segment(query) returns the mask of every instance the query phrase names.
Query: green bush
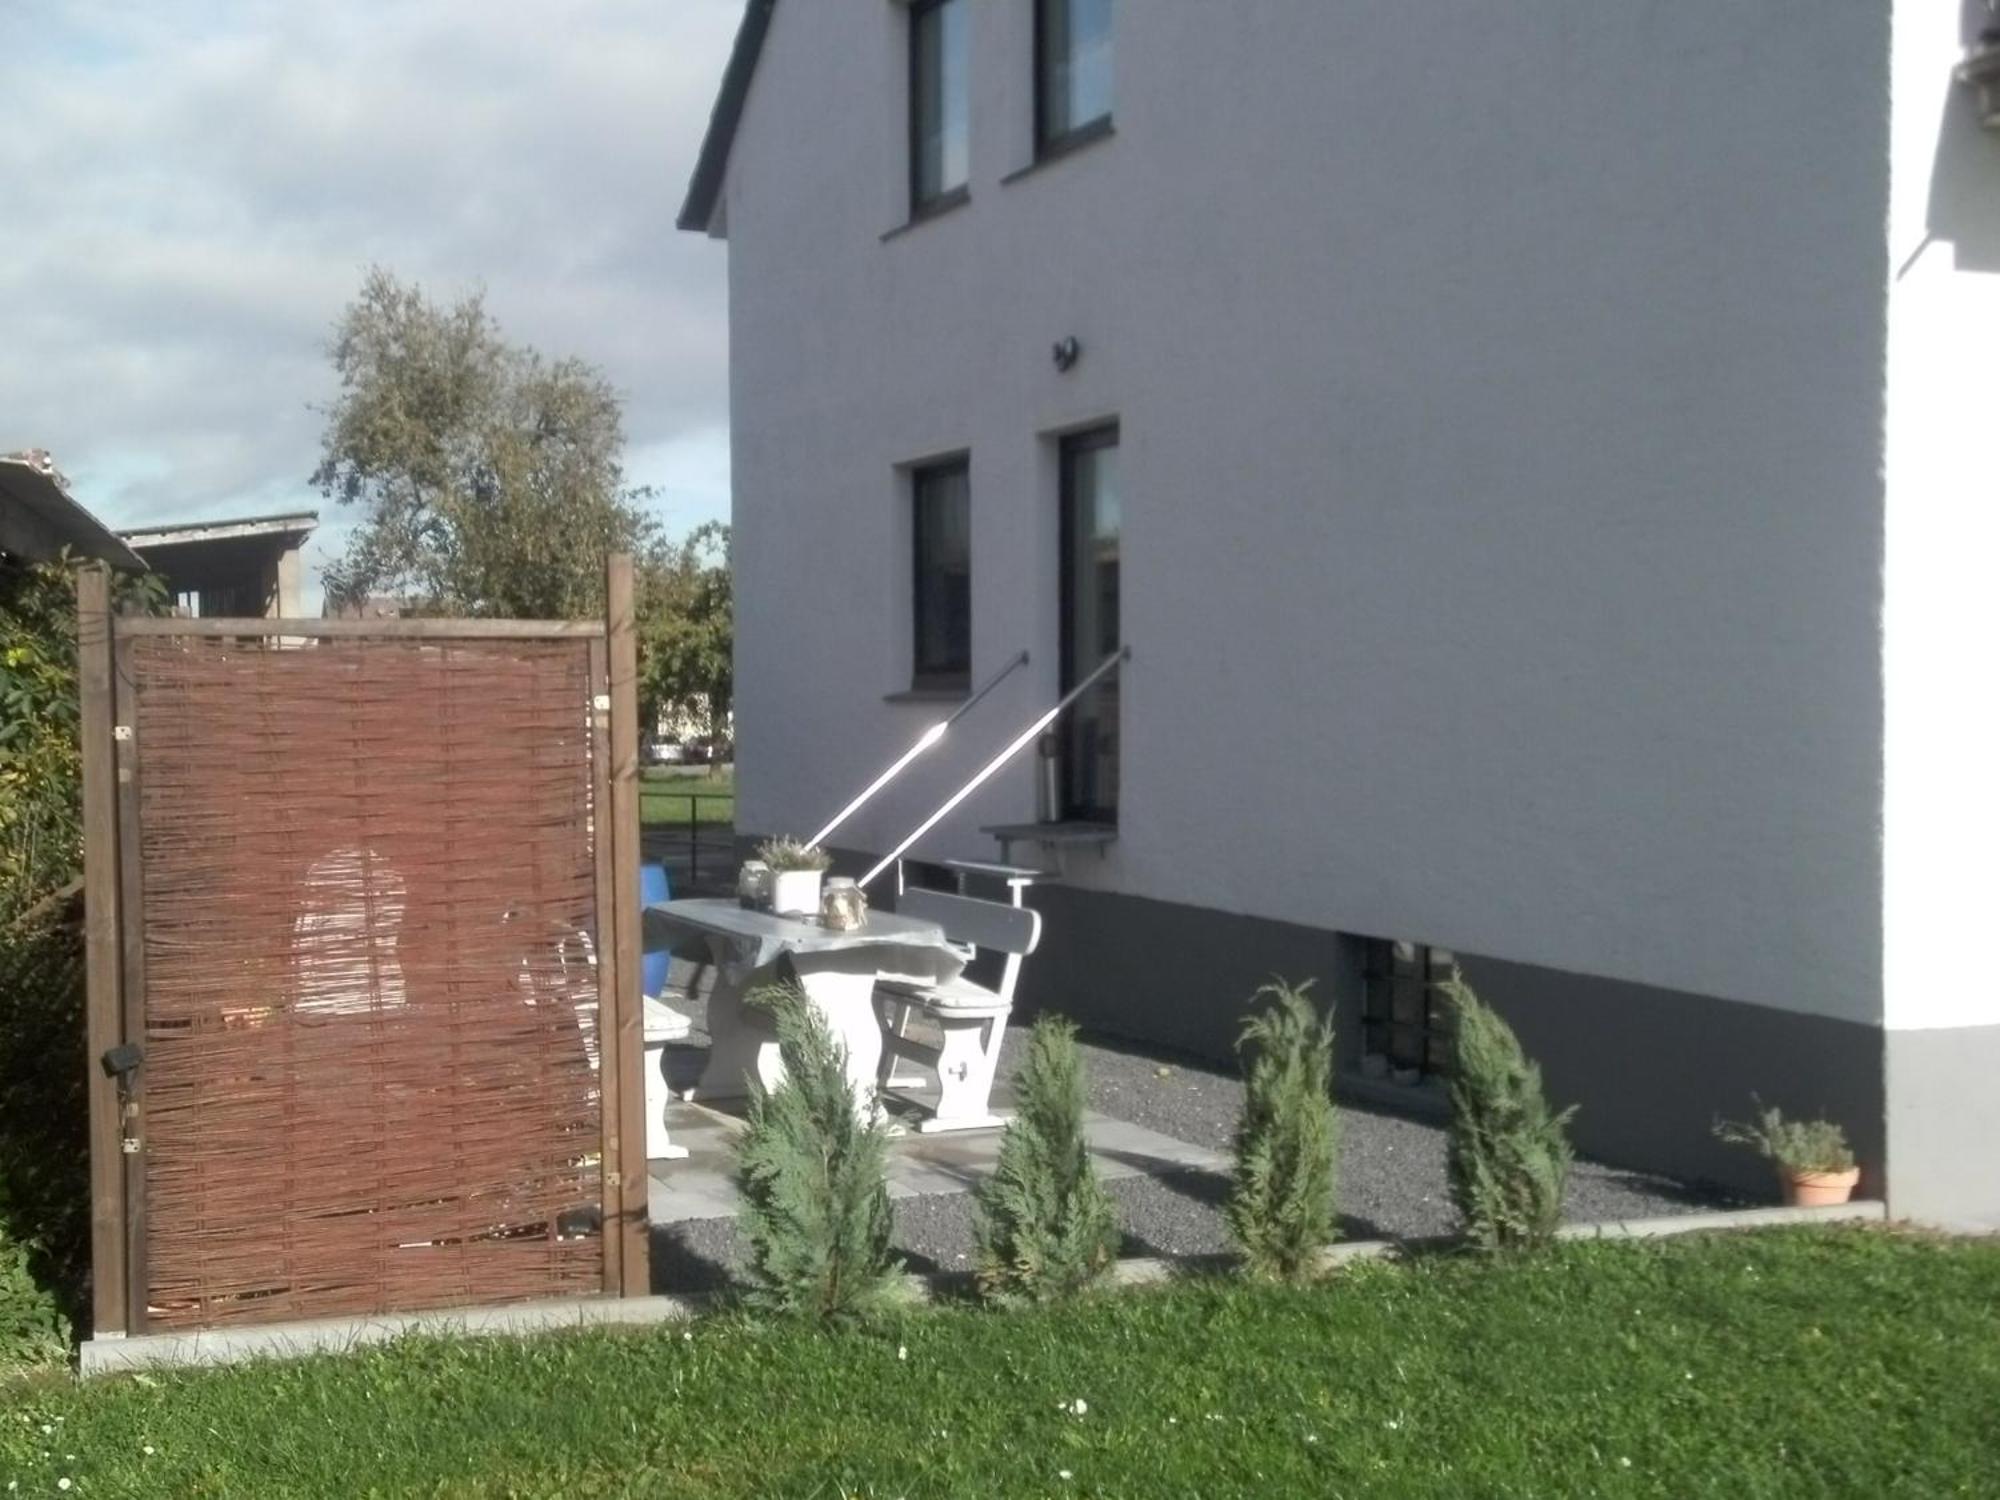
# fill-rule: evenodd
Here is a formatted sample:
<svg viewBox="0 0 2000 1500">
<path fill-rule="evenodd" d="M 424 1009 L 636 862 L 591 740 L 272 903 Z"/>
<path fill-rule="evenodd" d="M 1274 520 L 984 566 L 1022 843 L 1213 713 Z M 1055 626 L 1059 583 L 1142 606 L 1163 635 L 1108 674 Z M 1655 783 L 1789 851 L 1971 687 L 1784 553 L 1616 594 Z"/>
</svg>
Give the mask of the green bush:
<svg viewBox="0 0 2000 1500">
<path fill-rule="evenodd" d="M 21 1371 L 58 1364 L 66 1358 L 69 1345 L 69 1324 L 54 1293 L 43 1285 L 35 1270 L 29 1247 L 12 1239 L 5 1226 L 5 1204 L 0 1202 L 0 1378 Z"/>
<path fill-rule="evenodd" d="M 82 1024 L 84 976 L 80 900 L 61 901 L 58 916 L 9 926 L 0 918 L 0 1055 L 7 1059 L 0 1073 L 0 1237 L 33 1246 L 37 1275 L 57 1292 L 72 1318 L 82 1315 L 89 1272 L 89 1186 L 85 1046 Z"/>
<path fill-rule="evenodd" d="M 1456 969 L 1439 987 L 1452 1004 L 1454 1048 L 1448 1159 L 1450 1187 L 1468 1239 L 1475 1248 L 1488 1251 L 1533 1247 L 1551 1242 L 1561 1224 L 1565 1188 L 1573 1154 L 1565 1132 L 1575 1107 L 1551 1114 L 1537 1065 L 1526 1058 L 1512 1029 L 1480 999 Z"/>
<path fill-rule="evenodd" d="M 25 565 L 0 555 L 0 1058 L 0 1234 L 8 1282 L 4 1295 L 10 1319 L 23 1294 L 14 1283 L 31 1259 L 39 1279 L 56 1289 L 73 1313 L 80 1310 L 87 1280 L 89 1203 L 81 912 L 82 845 L 73 571 L 62 564 Z"/>
<path fill-rule="evenodd" d="M 75 567 L 68 561 L 30 565 L 0 554 L 0 1060 L 0 1241 L 7 1242 L 10 1267 L 26 1259 L 74 1320 L 82 1317 L 89 1272 L 88 1128 L 83 1014 L 82 847 L 76 656 Z M 118 578 L 113 587 L 121 607 L 156 608 L 162 596 L 156 579 Z"/>
<path fill-rule="evenodd" d="M 74 587 L 69 569 L 55 565 L 23 565 L 0 556 L 0 923 L 12 923 L 41 899 L 79 877 L 81 865 L 80 751 L 78 740 Z"/>
<path fill-rule="evenodd" d="M 752 1304 L 771 1312 L 841 1320 L 867 1312 L 891 1299 L 903 1285 L 899 1265 L 889 1251 L 892 1219 L 886 1184 L 886 1131 L 858 1117 L 845 1071 L 845 1055 L 799 989 L 783 985 L 765 988 L 751 998 L 774 1014 L 786 1079 L 771 1091 L 752 1080 L 748 1127 L 739 1146 L 737 1182 L 744 1201 L 743 1225 L 751 1248 Z"/>
<path fill-rule="evenodd" d="M 999 1301 L 1046 1301 L 1083 1290 L 1103 1277 L 1115 1258 L 1119 1237 L 1114 1207 L 1098 1180 L 1088 1152 L 1084 1126 L 1085 1085 L 1074 1025 L 1061 1017 L 1045 1016 L 1033 1025 L 1022 1070 L 1016 1082 L 1017 1109 L 1004 1134 L 995 1171 L 975 1192 L 977 1279 L 982 1292 Z"/>
<path fill-rule="evenodd" d="M 1247 1065 L 1245 1102 L 1234 1145 L 1236 1180 L 1225 1210 L 1229 1227 L 1252 1274 L 1280 1280 L 1301 1280 L 1311 1275 L 1334 1232 L 1338 1121 L 1332 1101 L 1333 1029 L 1331 1016 L 1320 1018 L 1308 994 L 1312 981 L 1294 986 L 1280 980 L 1261 986 L 1252 1000 L 1265 1003 L 1246 1018 L 1237 1046 Z"/>
</svg>

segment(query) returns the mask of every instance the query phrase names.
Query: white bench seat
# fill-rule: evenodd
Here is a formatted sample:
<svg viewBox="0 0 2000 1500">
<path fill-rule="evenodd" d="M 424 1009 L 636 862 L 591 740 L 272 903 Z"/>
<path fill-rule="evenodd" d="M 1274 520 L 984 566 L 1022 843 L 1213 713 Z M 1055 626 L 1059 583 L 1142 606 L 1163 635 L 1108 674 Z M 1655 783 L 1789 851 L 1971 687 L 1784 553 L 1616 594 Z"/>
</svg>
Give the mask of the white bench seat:
<svg viewBox="0 0 2000 1500">
<path fill-rule="evenodd" d="M 646 1126 L 646 1155 L 648 1160 L 674 1160 L 687 1158 L 688 1148 L 672 1144 L 665 1112 L 674 1098 L 666 1076 L 666 1045 L 688 1039 L 692 1029 L 691 1019 L 656 996 L 643 996 L 643 1038 Z"/>
<path fill-rule="evenodd" d="M 925 890 L 905 890 L 898 898 L 898 911 L 937 922 L 950 940 L 977 953 L 982 950 L 1006 955 L 998 987 L 989 988 L 961 976 L 941 985 L 927 986 L 891 979 L 877 987 L 888 1011 L 878 1086 L 885 1092 L 900 1092 L 923 1085 L 924 1078 L 897 1078 L 898 1062 L 911 1063 L 935 1076 L 938 1099 L 917 1129 L 926 1133 L 994 1127 L 1005 1122 L 990 1111 L 990 1094 L 1021 962 L 1039 944 L 1041 917 L 1031 909 Z M 941 1039 L 934 1045 L 909 1035 L 910 1023 L 919 1016 L 937 1030 Z"/>
<path fill-rule="evenodd" d="M 924 1012 L 938 1018 L 981 1018 L 1007 1015 L 1011 1010 L 1011 999 L 961 976 L 941 985 L 928 987 L 912 984 L 889 983 L 882 986 L 883 995 L 893 1001 L 909 999 L 917 1001 Z"/>
</svg>

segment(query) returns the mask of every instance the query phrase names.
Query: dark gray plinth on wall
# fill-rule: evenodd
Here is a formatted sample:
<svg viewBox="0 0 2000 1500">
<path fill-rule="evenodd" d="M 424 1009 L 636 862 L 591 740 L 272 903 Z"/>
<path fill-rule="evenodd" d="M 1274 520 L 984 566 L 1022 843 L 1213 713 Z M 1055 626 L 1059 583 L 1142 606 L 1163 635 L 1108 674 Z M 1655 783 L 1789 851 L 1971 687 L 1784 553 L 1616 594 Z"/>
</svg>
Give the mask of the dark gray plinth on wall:
<svg viewBox="0 0 2000 1500">
<path fill-rule="evenodd" d="M 1557 1103 L 1580 1105 L 1572 1133 L 1581 1151 L 1612 1164 L 1722 1184 L 1759 1199 L 1775 1196 L 1773 1175 L 1761 1158 L 1713 1140 L 1714 1119 L 1748 1114 L 1753 1093 L 1789 1112 L 1826 1113 L 1845 1124 L 1867 1171 L 1862 1192 L 1879 1194 L 1884 1150 L 1883 1032 L 1873 1026 L 1461 954 L 1467 978 L 1515 1027 Z M 1246 1000 L 1271 975 L 1319 980 L 1314 993 L 1335 1003 L 1343 1070 L 1357 1063 L 1361 988 L 1359 942 L 1340 933 L 1171 903 L 1047 884 L 1028 895 L 1046 919 L 1042 946 L 1022 972 L 1019 1015 L 1054 1009 L 1091 1029 L 1231 1065 Z M 1380 1086 L 1368 1091 L 1371 1103 L 1395 1097 Z"/>
</svg>

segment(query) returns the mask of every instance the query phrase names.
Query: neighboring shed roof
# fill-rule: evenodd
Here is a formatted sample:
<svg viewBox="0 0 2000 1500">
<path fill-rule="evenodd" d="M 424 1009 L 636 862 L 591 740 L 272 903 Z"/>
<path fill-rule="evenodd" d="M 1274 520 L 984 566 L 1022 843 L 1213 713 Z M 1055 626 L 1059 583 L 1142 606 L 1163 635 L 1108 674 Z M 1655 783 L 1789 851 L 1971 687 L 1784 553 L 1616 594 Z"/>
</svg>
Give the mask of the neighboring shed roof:
<svg viewBox="0 0 2000 1500">
<path fill-rule="evenodd" d="M 69 494 L 67 481 L 44 450 L 0 455 L 0 550 L 32 561 L 54 557 L 65 548 L 79 556 L 101 560 L 124 569 L 143 570 L 144 564 L 130 547 L 101 523 Z"/>
<path fill-rule="evenodd" d="M 120 536 L 133 547 L 140 550 L 237 539 L 260 538 L 295 538 L 302 541 L 318 524 L 318 512 L 307 511 L 256 517 L 176 523 L 123 532 Z"/>
<path fill-rule="evenodd" d="M 707 232 L 712 228 L 733 141 L 777 0 L 747 0 L 746 8 L 677 223 L 681 230 Z"/>
</svg>

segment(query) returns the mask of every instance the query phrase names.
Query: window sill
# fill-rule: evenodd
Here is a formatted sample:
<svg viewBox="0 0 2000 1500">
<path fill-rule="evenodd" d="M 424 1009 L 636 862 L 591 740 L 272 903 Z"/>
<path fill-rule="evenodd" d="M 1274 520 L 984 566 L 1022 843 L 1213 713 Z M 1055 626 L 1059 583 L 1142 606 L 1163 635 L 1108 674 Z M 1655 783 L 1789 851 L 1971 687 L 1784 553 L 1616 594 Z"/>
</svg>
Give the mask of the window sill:
<svg viewBox="0 0 2000 1500">
<path fill-rule="evenodd" d="M 971 695 L 969 686 L 962 688 L 910 688 L 885 694 L 883 701 L 890 704 L 909 703 L 937 704 L 948 703 L 962 703 Z"/>
<path fill-rule="evenodd" d="M 1002 178 L 1001 186 L 1009 185 L 1077 154 L 1097 143 L 1115 137 L 1116 131 L 1112 117 L 1106 116 L 1041 145 L 1034 161 Z"/>
<path fill-rule="evenodd" d="M 904 223 L 884 232 L 880 237 L 881 242 L 887 243 L 969 204 L 972 197 L 968 187 L 959 187 L 912 211 L 910 218 Z"/>
</svg>

